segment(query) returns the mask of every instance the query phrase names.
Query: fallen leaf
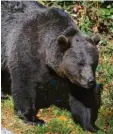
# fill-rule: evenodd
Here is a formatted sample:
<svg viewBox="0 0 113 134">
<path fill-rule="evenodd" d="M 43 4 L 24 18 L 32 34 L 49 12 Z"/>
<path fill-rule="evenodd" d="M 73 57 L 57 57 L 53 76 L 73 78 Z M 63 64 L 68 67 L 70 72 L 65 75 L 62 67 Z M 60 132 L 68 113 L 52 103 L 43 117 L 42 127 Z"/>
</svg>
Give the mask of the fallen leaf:
<svg viewBox="0 0 113 134">
<path fill-rule="evenodd" d="M 39 110 L 41 114 L 43 111 L 43 109 L 42 109 Z"/>
<path fill-rule="evenodd" d="M 65 116 L 59 116 L 58 119 L 61 120 L 66 121 L 67 120 Z"/>
<path fill-rule="evenodd" d="M 98 27 L 96 26 L 93 27 L 93 32 L 96 33 L 98 32 Z"/>
<path fill-rule="evenodd" d="M 50 112 L 54 109 L 50 107 L 49 109 L 48 107 L 48 112 Z"/>
<path fill-rule="evenodd" d="M 42 117 L 40 116 L 42 115 L 38 113 L 36 116 L 38 118 Z"/>
<path fill-rule="evenodd" d="M 106 130 L 110 127 L 109 122 L 106 122 L 104 128 Z"/>
<path fill-rule="evenodd" d="M 51 132 L 45 132 L 47 133 L 43 133 L 46 134 L 51 134 Z"/>
<path fill-rule="evenodd" d="M 75 132 L 71 132 L 70 134 L 77 134 Z"/>
<path fill-rule="evenodd" d="M 81 6 L 79 5 L 75 5 L 75 7 L 73 9 L 74 13 L 77 13 L 81 8 Z"/>
<path fill-rule="evenodd" d="M 88 134 L 92 134 L 92 133 L 88 131 Z"/>
</svg>

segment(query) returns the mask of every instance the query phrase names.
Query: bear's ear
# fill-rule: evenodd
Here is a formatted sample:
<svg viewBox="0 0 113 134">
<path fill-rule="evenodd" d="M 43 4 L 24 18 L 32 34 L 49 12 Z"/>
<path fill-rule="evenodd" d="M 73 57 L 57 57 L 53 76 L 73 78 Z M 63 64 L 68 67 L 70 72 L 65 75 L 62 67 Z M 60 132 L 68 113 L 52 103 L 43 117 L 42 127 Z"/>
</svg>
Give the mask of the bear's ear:
<svg viewBox="0 0 113 134">
<path fill-rule="evenodd" d="M 94 43 L 94 45 L 98 45 L 99 41 L 100 43 L 101 38 L 99 34 L 96 34 L 91 37 L 91 38 Z"/>
<path fill-rule="evenodd" d="M 63 35 L 59 35 L 57 39 L 58 43 L 61 44 L 68 44 L 68 38 L 67 37 Z"/>
<path fill-rule="evenodd" d="M 63 50 L 64 51 L 70 47 L 69 39 L 64 35 L 59 35 L 57 39 L 58 44 L 62 51 Z"/>
</svg>

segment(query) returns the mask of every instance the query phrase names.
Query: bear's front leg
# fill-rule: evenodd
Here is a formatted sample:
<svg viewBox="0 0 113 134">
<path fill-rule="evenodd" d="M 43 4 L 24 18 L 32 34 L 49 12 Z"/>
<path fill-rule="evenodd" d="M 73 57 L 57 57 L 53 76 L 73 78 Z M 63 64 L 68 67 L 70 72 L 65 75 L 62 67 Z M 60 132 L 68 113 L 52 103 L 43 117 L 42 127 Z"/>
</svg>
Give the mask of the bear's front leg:
<svg viewBox="0 0 113 134">
<path fill-rule="evenodd" d="M 31 69 L 27 67 L 30 65 L 24 65 L 22 66 L 21 64 L 17 64 L 17 65 L 12 67 L 11 69 L 10 67 L 11 81 L 12 81 L 11 86 L 12 90 L 12 94 L 14 101 L 15 109 L 19 116 L 23 119 L 24 119 L 24 121 L 28 123 L 35 124 L 43 125 L 44 123 L 44 121 L 37 119 L 36 114 L 37 112 L 35 106 L 36 95 L 35 88 L 35 84 L 36 86 L 35 82 L 36 80 L 34 79 L 36 74 L 35 72 L 35 74 L 30 70 Z"/>
<path fill-rule="evenodd" d="M 88 108 L 83 105 L 85 104 L 83 104 L 73 96 L 70 94 L 69 103 L 70 101 L 70 107 L 73 118 L 75 122 L 78 121 L 84 130 L 91 131 L 92 132 L 96 132 L 97 130 L 92 124 L 91 122 L 92 110 L 91 108 Z"/>
</svg>

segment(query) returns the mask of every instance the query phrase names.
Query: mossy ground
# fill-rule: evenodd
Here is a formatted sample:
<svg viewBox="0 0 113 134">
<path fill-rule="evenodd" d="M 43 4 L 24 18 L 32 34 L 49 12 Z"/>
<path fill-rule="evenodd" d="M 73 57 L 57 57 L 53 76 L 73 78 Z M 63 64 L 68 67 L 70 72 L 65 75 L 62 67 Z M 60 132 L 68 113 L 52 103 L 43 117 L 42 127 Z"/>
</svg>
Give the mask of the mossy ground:
<svg viewBox="0 0 113 134">
<path fill-rule="evenodd" d="M 40 109 L 40 111 L 37 115 L 40 119 L 44 119 L 46 121 L 47 125 L 48 126 L 35 126 L 24 123 L 23 120 L 19 119 L 17 115 L 15 113 L 13 107 L 13 101 L 11 96 L 9 99 L 3 102 L 2 103 L 2 127 L 4 127 L 14 132 L 16 133 L 14 134 L 90 134 L 92 133 L 83 131 L 79 124 L 75 124 L 72 119 L 71 117 L 71 113 L 65 110 L 62 110 L 55 106 L 52 106 L 48 108 L 44 109 Z M 106 134 L 105 131 L 108 134 L 112 134 L 113 130 L 113 125 L 112 127 L 113 121 L 113 111 L 110 109 L 102 106 L 99 113 L 99 117 L 96 123 L 103 131 L 101 131 L 101 130 L 94 134 Z"/>
</svg>

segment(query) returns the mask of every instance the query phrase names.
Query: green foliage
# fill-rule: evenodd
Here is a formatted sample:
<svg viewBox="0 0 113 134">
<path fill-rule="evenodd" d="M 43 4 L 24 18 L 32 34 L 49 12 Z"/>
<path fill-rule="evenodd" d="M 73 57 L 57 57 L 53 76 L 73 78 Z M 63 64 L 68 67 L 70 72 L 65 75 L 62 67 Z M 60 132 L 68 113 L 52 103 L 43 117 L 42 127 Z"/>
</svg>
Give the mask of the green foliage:
<svg viewBox="0 0 113 134">
<path fill-rule="evenodd" d="M 68 127 L 69 124 L 68 123 L 70 122 L 60 121 L 56 118 L 54 119 L 50 122 L 49 123 L 48 125 L 51 126 L 48 128 L 50 128 L 49 132 L 63 134 L 67 134 L 71 133 L 72 130 Z"/>
<path fill-rule="evenodd" d="M 104 7 L 100 7 L 102 6 L 102 2 L 83 2 L 82 5 L 83 5 L 86 12 L 84 15 L 84 19 L 85 17 L 84 22 L 83 20 L 81 24 L 80 22 L 81 31 L 83 28 L 81 27 L 85 27 L 81 25 L 85 23 L 85 25 L 88 30 L 85 30 L 87 33 L 89 29 L 93 32 L 93 27 L 97 27 L 98 31 L 98 32 L 103 33 L 103 32 L 107 34 L 107 33 L 112 34 L 113 34 L 112 31 L 113 33 L 113 6 L 111 5 Z"/>
<path fill-rule="evenodd" d="M 71 117 L 71 113 L 67 112 L 67 110 L 66 109 L 62 110 L 59 108 L 53 105 L 52 108 L 54 108 L 54 111 L 51 112 L 57 116 L 66 116 L 70 118 Z"/>
<path fill-rule="evenodd" d="M 101 33 L 108 34 L 108 33 L 113 36 L 113 4 L 106 5 L 106 2 L 105 5 L 103 1 L 85 1 L 54 1 L 50 0 L 52 1 L 43 1 L 44 4 L 48 6 L 52 6 L 62 8 L 70 14 L 71 14 L 73 18 L 77 21 L 79 27 L 85 34 L 89 34 L 90 35 L 92 33 L 97 32 Z M 75 14 L 73 11 L 74 7 L 78 8 L 79 6 L 80 10 Z M 95 28 L 97 29 L 95 32 Z"/>
</svg>

